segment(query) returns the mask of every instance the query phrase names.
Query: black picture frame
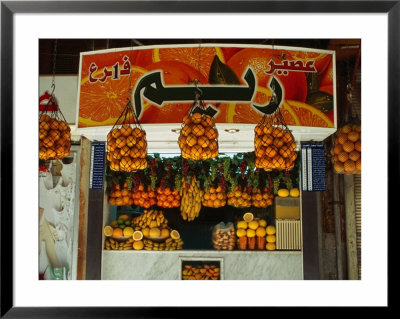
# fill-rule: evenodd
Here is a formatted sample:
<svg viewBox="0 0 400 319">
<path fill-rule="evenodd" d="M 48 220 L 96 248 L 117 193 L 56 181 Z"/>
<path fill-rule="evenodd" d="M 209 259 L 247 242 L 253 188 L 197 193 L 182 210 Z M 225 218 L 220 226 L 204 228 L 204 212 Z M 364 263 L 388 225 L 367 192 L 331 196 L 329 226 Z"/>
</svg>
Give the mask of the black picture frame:
<svg viewBox="0 0 400 319">
<path fill-rule="evenodd" d="M 390 173 L 388 177 L 388 204 L 393 203 L 395 196 L 395 184 L 399 179 L 398 162 L 399 164 L 400 142 L 399 134 L 400 126 L 397 122 L 399 118 L 400 92 L 399 86 L 400 70 L 399 58 L 400 50 L 400 1 L 245 1 L 218 1 L 213 1 L 1 1 L 1 196 L 0 200 L 1 206 L 1 311 L 0 316 L 6 318 L 108 318 L 165 317 L 173 318 L 186 317 L 189 313 L 202 316 L 202 311 L 179 307 L 163 308 L 146 308 L 142 307 L 132 308 L 92 307 L 13 307 L 13 247 L 4 239 L 12 237 L 12 218 L 13 206 L 12 201 L 3 199 L 13 197 L 13 115 L 10 111 L 13 101 L 13 16 L 17 13 L 122 13 L 130 12 L 149 13 L 261 13 L 388 13 L 388 111 L 390 115 L 388 119 L 388 165 Z M 226 309 L 213 309 L 212 315 L 226 314 Z M 240 313 L 235 309 L 236 314 Z"/>
</svg>

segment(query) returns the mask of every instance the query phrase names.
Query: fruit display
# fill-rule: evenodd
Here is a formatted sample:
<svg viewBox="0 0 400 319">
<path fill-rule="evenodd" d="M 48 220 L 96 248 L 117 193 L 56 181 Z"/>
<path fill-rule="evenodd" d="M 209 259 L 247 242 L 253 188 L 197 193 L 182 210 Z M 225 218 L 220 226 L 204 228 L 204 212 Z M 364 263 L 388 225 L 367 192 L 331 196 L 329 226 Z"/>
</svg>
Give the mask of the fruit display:
<svg viewBox="0 0 400 319">
<path fill-rule="evenodd" d="M 124 214 L 119 216 L 117 220 L 112 221 L 111 224 L 104 227 L 103 232 L 106 237 L 105 244 L 105 249 L 121 249 L 119 250 L 128 249 L 132 249 L 132 244 L 134 240 L 133 236 L 135 232 L 131 219 L 128 215 Z M 130 244 L 130 248 L 126 248 L 129 246 L 126 244 Z"/>
<path fill-rule="evenodd" d="M 253 250 L 255 249 L 264 250 L 265 246 L 265 237 L 267 233 L 266 230 L 267 224 L 266 220 L 262 219 L 254 219 L 254 214 L 248 212 L 243 215 L 243 219 L 238 222 L 236 226 L 236 235 L 238 238 L 237 242 L 239 250 L 247 250 L 245 249 Z"/>
<path fill-rule="evenodd" d="M 191 179 L 189 187 L 182 187 L 180 192 L 181 198 L 181 204 L 180 209 L 181 215 L 183 219 L 189 221 L 193 221 L 199 214 L 201 207 L 204 191 L 200 189 L 200 187 L 196 181 L 196 178 L 193 176 Z"/>
<path fill-rule="evenodd" d="M 257 207 L 262 207 L 264 208 L 272 205 L 273 203 L 274 196 L 266 186 L 263 191 L 262 193 L 261 190 L 257 188 L 257 190 L 253 190 L 251 197 L 252 201 L 252 206 Z"/>
<path fill-rule="evenodd" d="M 265 236 L 266 242 L 267 242 L 265 247 L 267 251 L 268 250 L 275 250 L 276 248 L 276 230 L 275 226 L 271 225 L 268 225 L 266 228 L 266 238 Z"/>
<path fill-rule="evenodd" d="M 112 223 L 104 227 L 105 243 L 105 250 L 143 250 L 173 250 L 182 249 L 183 242 L 178 231 L 170 229 L 168 225 L 168 221 L 164 218 L 164 213 L 159 210 L 145 210 L 144 214 L 131 219 L 128 215 L 125 214 L 118 217 L 118 220 L 110 222 Z"/>
<path fill-rule="evenodd" d="M 165 240 L 165 241 L 161 243 L 155 242 L 151 240 L 146 239 L 143 241 L 144 245 L 144 250 L 153 250 L 164 251 L 181 250 L 183 246 L 184 243 L 181 238 L 175 239 L 174 239 L 170 237 Z"/>
<path fill-rule="evenodd" d="M 145 236 L 149 236 L 145 233 L 145 229 L 147 228 L 151 229 L 152 228 L 162 227 L 162 228 L 166 227 L 166 226 L 168 222 L 164 215 L 163 211 L 159 210 L 145 210 L 144 213 L 132 219 L 132 224 L 139 228 L 137 229 L 142 231 Z"/>
<path fill-rule="evenodd" d="M 231 223 L 227 223 L 226 225 L 222 222 L 218 224 L 214 227 L 214 228 L 212 236 L 212 240 L 214 249 L 219 250 L 234 250 L 236 242 L 236 239 L 234 225 Z"/>
<path fill-rule="evenodd" d="M 247 188 L 245 187 L 241 188 L 240 186 L 235 186 L 233 190 L 228 192 L 227 195 L 228 201 L 227 199 L 227 204 L 231 206 L 238 207 L 250 207 L 252 203 L 251 200 L 251 195 L 247 192 Z"/>
<path fill-rule="evenodd" d="M 159 187 L 156 190 L 157 196 L 156 201 L 157 199 L 156 205 L 162 208 L 170 208 L 179 207 L 180 205 L 180 197 L 179 193 L 176 189 L 172 189 L 172 190 L 168 187 L 163 188 Z"/>
<path fill-rule="evenodd" d="M 116 240 L 112 238 L 107 238 L 105 241 L 105 247 L 103 247 L 107 250 L 132 250 L 133 248 L 134 241 L 133 238 L 129 238 L 128 240 L 123 242 L 119 242 Z"/>
<path fill-rule="evenodd" d="M 218 208 L 225 206 L 227 202 L 227 196 L 225 192 L 223 191 L 221 186 L 217 186 L 219 187 L 210 187 L 208 191 L 204 191 L 202 205 L 207 207 Z"/>
<path fill-rule="evenodd" d="M 206 265 L 191 266 L 193 265 L 184 265 L 183 269 L 182 270 L 182 279 L 185 280 L 219 280 L 220 278 L 220 268 L 215 265 L 210 265 L 204 264 Z"/>
<path fill-rule="evenodd" d="M 147 148 L 146 133 L 141 127 L 133 127 L 128 124 L 124 124 L 119 128 L 117 127 L 112 129 L 107 135 L 107 155 L 106 157 L 110 165 L 110 169 L 114 171 L 135 172 L 135 171 L 145 169 L 148 164 L 146 159 L 147 153 Z"/>
<path fill-rule="evenodd" d="M 178 140 L 178 144 L 181 150 L 181 154 L 183 158 L 196 161 L 214 158 L 218 155 L 218 130 L 216 129 L 214 119 L 209 115 L 196 112 L 197 113 L 187 114 L 183 119 L 183 125 Z"/>
<path fill-rule="evenodd" d="M 267 120 L 264 118 L 255 128 L 255 137 L 254 142 L 256 159 L 255 164 L 257 168 L 262 168 L 267 171 L 276 170 L 289 170 L 293 168 L 298 154 L 295 152 L 296 146 L 293 135 L 290 132 L 285 125 L 274 125 L 272 120 Z"/>
<path fill-rule="evenodd" d="M 298 188 L 293 188 L 289 190 L 285 188 L 280 188 L 279 190 L 278 188 L 277 194 L 279 197 L 283 197 L 283 198 L 287 197 L 291 197 L 296 198 L 300 196 L 300 192 Z"/>
<path fill-rule="evenodd" d="M 41 114 L 39 121 L 39 159 L 43 160 L 62 159 L 70 154 L 71 138 L 70 128 L 65 120 L 60 120 L 47 114 Z"/>
<path fill-rule="evenodd" d="M 142 207 L 148 210 L 151 206 L 156 205 L 157 201 L 157 196 L 156 192 L 152 191 L 151 187 L 149 185 L 146 190 L 145 186 L 140 184 L 137 187 L 132 189 L 131 197 L 132 197 L 134 205 Z"/>
<path fill-rule="evenodd" d="M 111 188 L 111 192 L 108 199 L 108 203 L 111 205 L 120 206 L 129 206 L 134 204 L 134 200 L 131 196 L 131 192 L 128 188 L 128 184 L 124 183 L 122 187 L 118 184 L 113 184 Z"/>
<path fill-rule="evenodd" d="M 336 136 L 333 147 L 331 150 L 331 154 L 333 157 L 333 164 L 335 172 L 341 174 L 361 174 L 361 126 L 356 124 L 346 124 L 341 128 L 337 131 Z"/>
</svg>

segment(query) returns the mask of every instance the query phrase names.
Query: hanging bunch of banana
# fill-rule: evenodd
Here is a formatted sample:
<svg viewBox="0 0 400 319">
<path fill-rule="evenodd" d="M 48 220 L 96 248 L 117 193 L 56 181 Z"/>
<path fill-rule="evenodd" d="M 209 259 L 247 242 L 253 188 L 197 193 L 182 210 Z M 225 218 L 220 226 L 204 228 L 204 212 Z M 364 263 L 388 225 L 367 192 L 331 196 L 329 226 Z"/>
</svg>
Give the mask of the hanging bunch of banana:
<svg viewBox="0 0 400 319">
<path fill-rule="evenodd" d="M 201 207 L 202 200 L 204 193 L 197 182 L 195 176 L 192 176 L 189 187 L 182 187 L 180 191 L 181 200 L 181 204 L 180 208 L 181 212 L 181 215 L 184 220 L 191 221 L 198 217 Z"/>
</svg>

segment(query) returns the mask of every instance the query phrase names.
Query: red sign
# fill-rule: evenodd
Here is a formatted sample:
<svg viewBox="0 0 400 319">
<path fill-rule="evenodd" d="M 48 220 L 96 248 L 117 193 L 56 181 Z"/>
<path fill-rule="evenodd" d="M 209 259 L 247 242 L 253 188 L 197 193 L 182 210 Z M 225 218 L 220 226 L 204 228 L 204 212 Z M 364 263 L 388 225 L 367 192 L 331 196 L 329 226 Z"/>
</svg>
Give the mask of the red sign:
<svg viewBox="0 0 400 319">
<path fill-rule="evenodd" d="M 78 113 L 78 127 L 89 127 L 113 125 L 118 118 L 129 98 L 132 102 L 139 120 L 142 124 L 151 123 L 181 123 L 184 116 L 192 106 L 196 92 L 202 94 L 202 99 L 212 112 L 217 123 L 258 123 L 272 102 L 272 96 L 279 97 L 279 106 L 287 125 L 318 127 L 334 127 L 335 95 L 335 60 L 333 51 L 309 49 L 292 47 L 235 45 L 195 44 L 185 45 L 123 48 L 81 53 Z"/>
</svg>

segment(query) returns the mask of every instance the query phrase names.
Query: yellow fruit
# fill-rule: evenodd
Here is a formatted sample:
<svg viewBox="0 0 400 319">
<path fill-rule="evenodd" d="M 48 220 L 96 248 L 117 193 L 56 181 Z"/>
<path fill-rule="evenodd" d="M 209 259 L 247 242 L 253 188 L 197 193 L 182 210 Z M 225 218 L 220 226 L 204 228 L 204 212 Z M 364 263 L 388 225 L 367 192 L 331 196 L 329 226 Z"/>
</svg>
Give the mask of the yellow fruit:
<svg viewBox="0 0 400 319">
<path fill-rule="evenodd" d="M 161 229 L 161 231 L 160 236 L 163 237 L 169 237 L 170 233 L 168 229 L 166 228 L 165 228 Z"/>
<path fill-rule="evenodd" d="M 156 228 L 157 226 L 157 221 L 156 220 L 152 220 L 149 225 L 150 228 Z"/>
<path fill-rule="evenodd" d="M 143 236 L 149 237 L 147 236 L 149 236 L 150 228 L 147 227 L 142 229 Z"/>
<path fill-rule="evenodd" d="M 273 243 L 271 243 L 267 242 L 266 246 L 266 250 L 274 250 L 276 249 L 276 245 Z"/>
<path fill-rule="evenodd" d="M 112 236 L 115 237 L 123 237 L 123 230 L 120 228 L 115 228 L 114 227 Z"/>
<path fill-rule="evenodd" d="M 112 236 L 113 232 L 114 229 L 110 226 L 105 226 L 104 229 L 104 235 L 108 237 L 111 236 Z"/>
<path fill-rule="evenodd" d="M 358 141 L 358 140 L 360 136 L 360 134 L 359 133 L 355 131 L 351 131 L 348 135 L 348 140 L 353 141 L 351 142 L 355 142 Z"/>
<path fill-rule="evenodd" d="M 144 244 L 142 240 L 136 240 L 138 241 L 134 241 L 133 244 L 133 249 L 138 250 L 142 250 L 144 248 Z"/>
<path fill-rule="evenodd" d="M 271 225 L 270 225 L 266 227 L 266 231 L 267 235 L 274 235 L 276 232 L 275 226 Z"/>
<path fill-rule="evenodd" d="M 254 217 L 254 215 L 250 212 L 248 212 L 243 215 L 243 220 L 248 223 L 252 221 Z"/>
<path fill-rule="evenodd" d="M 143 237 L 143 233 L 140 231 L 135 231 L 133 234 L 133 239 L 136 241 L 141 240 Z"/>
<path fill-rule="evenodd" d="M 129 218 L 129 216 L 125 214 L 123 215 L 121 215 L 117 218 L 122 220 L 124 221 L 127 221 Z M 122 195 L 125 196 L 127 195 Z"/>
<path fill-rule="evenodd" d="M 173 239 L 179 239 L 180 237 L 180 235 L 178 231 L 176 230 L 172 230 L 170 233 L 170 237 Z"/>
<path fill-rule="evenodd" d="M 343 125 L 342 132 L 347 134 L 348 133 L 351 131 L 352 131 L 352 125 L 350 124 L 348 124 L 344 126 Z"/>
<path fill-rule="evenodd" d="M 292 188 L 290 191 L 290 196 L 293 197 L 299 197 L 300 193 L 298 188 Z"/>
<path fill-rule="evenodd" d="M 123 233 L 124 237 L 131 237 L 133 235 L 134 231 L 132 227 L 126 227 L 123 229 Z"/>
<path fill-rule="evenodd" d="M 276 241 L 276 236 L 274 235 L 267 235 L 266 237 L 266 241 L 269 243 L 275 243 Z"/>
<path fill-rule="evenodd" d="M 245 229 L 241 228 L 239 228 L 236 233 L 237 237 L 242 237 L 246 236 L 247 233 Z"/>
<path fill-rule="evenodd" d="M 247 229 L 246 233 L 247 237 L 252 238 L 250 237 L 255 237 L 255 230 L 251 229 Z"/>
<path fill-rule="evenodd" d="M 258 227 L 256 230 L 256 235 L 259 237 L 264 237 L 266 235 L 266 231 L 264 227 Z"/>
<path fill-rule="evenodd" d="M 248 225 L 246 221 L 239 221 L 237 224 L 237 228 L 240 229 L 247 229 Z"/>
<path fill-rule="evenodd" d="M 248 227 L 253 230 L 256 230 L 259 226 L 259 225 L 258 221 L 252 220 L 254 221 L 249 222 Z"/>
<path fill-rule="evenodd" d="M 266 220 L 261 219 L 260 221 L 259 219 L 259 226 L 262 227 L 266 227 L 267 225 L 267 224 Z"/>
<path fill-rule="evenodd" d="M 277 196 L 284 197 L 288 197 L 289 195 L 289 190 L 287 189 L 279 189 L 277 194 L 279 195 Z"/>
<path fill-rule="evenodd" d="M 150 228 L 149 235 L 149 237 L 160 237 L 160 233 L 161 233 L 159 228 L 155 227 L 154 228 Z"/>
</svg>

